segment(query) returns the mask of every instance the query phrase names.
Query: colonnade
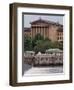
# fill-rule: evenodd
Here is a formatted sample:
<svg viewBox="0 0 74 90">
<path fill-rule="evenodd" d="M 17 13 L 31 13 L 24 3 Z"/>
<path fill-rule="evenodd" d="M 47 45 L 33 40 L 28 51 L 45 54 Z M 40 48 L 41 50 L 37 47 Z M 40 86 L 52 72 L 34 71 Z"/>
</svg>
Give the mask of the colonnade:
<svg viewBox="0 0 74 90">
<path fill-rule="evenodd" d="M 45 38 L 49 36 L 49 30 L 48 29 L 50 28 L 43 26 L 32 26 L 31 29 L 31 33 L 32 37 L 31 35 L 32 38 L 36 36 L 34 35 L 37 35 L 39 33 Z"/>
</svg>

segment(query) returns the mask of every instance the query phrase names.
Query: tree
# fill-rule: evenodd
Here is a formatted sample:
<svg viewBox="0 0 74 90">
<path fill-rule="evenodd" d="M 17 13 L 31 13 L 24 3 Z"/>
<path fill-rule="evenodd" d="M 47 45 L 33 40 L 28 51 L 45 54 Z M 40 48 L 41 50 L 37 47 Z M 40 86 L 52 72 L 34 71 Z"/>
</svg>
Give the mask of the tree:
<svg viewBox="0 0 74 90">
<path fill-rule="evenodd" d="M 58 48 L 62 50 L 63 50 L 63 42 L 59 42 L 55 41 L 57 42 L 52 42 L 49 38 L 45 38 L 40 34 L 39 33 L 33 38 L 32 38 L 26 35 L 24 37 L 24 51 L 26 51 L 30 50 L 28 51 L 33 50 L 37 53 L 40 51 L 40 52 L 44 53 L 47 49 L 54 48 Z"/>
<path fill-rule="evenodd" d="M 51 41 L 48 37 L 47 37 L 43 40 L 48 41 L 52 42 Z"/>
<path fill-rule="evenodd" d="M 24 51 L 32 50 L 32 41 L 30 37 L 26 35 L 24 37 Z"/>
<path fill-rule="evenodd" d="M 41 53 L 45 53 L 46 49 L 47 49 L 51 48 L 51 44 L 50 41 L 41 40 L 37 40 L 36 44 L 34 48 L 34 50 L 36 53 L 41 52 Z"/>
<path fill-rule="evenodd" d="M 63 42 L 59 42 L 55 41 L 57 42 L 51 42 L 51 48 L 58 48 L 62 50 L 63 50 Z"/>
<path fill-rule="evenodd" d="M 55 41 L 56 42 L 51 42 L 51 48 L 59 48 L 59 42 Z"/>
<path fill-rule="evenodd" d="M 59 49 L 63 50 L 63 42 L 59 42 Z"/>
<path fill-rule="evenodd" d="M 42 52 L 43 53 L 45 52 L 44 46 L 43 46 L 43 42 L 41 41 L 41 42 L 36 42 L 40 44 L 38 44 L 34 47 L 34 50 L 37 54 L 38 52 Z M 42 43 L 41 43 L 42 42 Z"/>
<path fill-rule="evenodd" d="M 35 37 L 34 39 L 37 40 L 44 40 L 44 38 L 39 32 Z"/>
<path fill-rule="evenodd" d="M 36 42 L 39 40 L 44 40 L 44 37 L 40 34 L 38 33 L 32 40 L 32 46 L 35 47 L 36 46 Z"/>
</svg>

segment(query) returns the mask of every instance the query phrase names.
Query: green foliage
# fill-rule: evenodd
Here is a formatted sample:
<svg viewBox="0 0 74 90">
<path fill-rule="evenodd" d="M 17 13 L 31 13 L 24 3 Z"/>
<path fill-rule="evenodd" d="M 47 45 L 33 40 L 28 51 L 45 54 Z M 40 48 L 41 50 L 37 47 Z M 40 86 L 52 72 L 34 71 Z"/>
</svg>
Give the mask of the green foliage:
<svg viewBox="0 0 74 90">
<path fill-rule="evenodd" d="M 34 39 L 37 40 L 44 40 L 44 38 L 39 32 L 35 37 Z"/>
<path fill-rule="evenodd" d="M 59 49 L 63 50 L 63 42 L 60 42 L 59 45 Z"/>
<path fill-rule="evenodd" d="M 39 34 L 38 34 L 33 38 L 33 39 L 28 36 L 24 36 L 24 48 L 25 52 L 27 50 L 31 51 L 29 50 L 33 50 L 37 53 L 40 52 L 45 53 L 46 49 L 54 48 L 58 48 L 62 50 L 63 50 L 63 42 L 50 42 L 52 41 L 48 38 L 43 39 L 45 38 L 41 35 Z"/>
<path fill-rule="evenodd" d="M 57 42 L 52 42 L 51 44 L 51 48 L 58 48 L 59 47 L 59 43 Z"/>
<path fill-rule="evenodd" d="M 36 47 L 35 45 L 34 50 L 37 54 L 40 50 L 40 52 L 44 52 L 43 41 L 42 40 L 38 40 L 36 43 Z"/>
<path fill-rule="evenodd" d="M 51 44 L 51 48 L 58 48 L 62 50 L 63 50 L 63 42 L 52 42 Z"/>
<path fill-rule="evenodd" d="M 24 51 L 32 50 L 32 41 L 30 37 L 26 35 L 24 37 Z"/>
<path fill-rule="evenodd" d="M 36 45 L 34 48 L 34 50 L 37 54 L 39 51 L 43 53 L 47 50 L 45 49 L 48 49 L 50 48 L 50 42 L 48 41 L 41 40 L 37 40 Z"/>
<path fill-rule="evenodd" d="M 43 40 L 48 41 L 52 42 L 51 41 L 48 37 L 47 37 Z"/>
<path fill-rule="evenodd" d="M 32 40 L 32 46 L 35 47 L 36 46 L 36 42 L 39 40 L 44 40 L 44 37 L 40 34 L 38 33 Z"/>
</svg>

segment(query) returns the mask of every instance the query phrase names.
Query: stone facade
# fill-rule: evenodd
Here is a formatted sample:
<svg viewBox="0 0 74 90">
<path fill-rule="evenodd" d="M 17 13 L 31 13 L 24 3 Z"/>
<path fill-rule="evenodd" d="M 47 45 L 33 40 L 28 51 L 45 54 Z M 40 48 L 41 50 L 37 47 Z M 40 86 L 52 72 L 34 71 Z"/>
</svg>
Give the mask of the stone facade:
<svg viewBox="0 0 74 90">
<path fill-rule="evenodd" d="M 29 28 L 25 27 L 24 30 L 24 35 L 30 36 L 31 38 L 31 28 Z"/>
<path fill-rule="evenodd" d="M 27 34 L 28 35 L 32 38 L 36 37 L 34 36 L 37 35 L 39 33 L 45 38 L 49 38 L 52 42 L 57 41 L 63 41 L 63 25 L 62 25 L 58 23 L 53 22 L 40 19 L 32 22 L 31 21 L 31 25 L 30 29 L 26 30 L 24 30 L 25 36 Z"/>
</svg>

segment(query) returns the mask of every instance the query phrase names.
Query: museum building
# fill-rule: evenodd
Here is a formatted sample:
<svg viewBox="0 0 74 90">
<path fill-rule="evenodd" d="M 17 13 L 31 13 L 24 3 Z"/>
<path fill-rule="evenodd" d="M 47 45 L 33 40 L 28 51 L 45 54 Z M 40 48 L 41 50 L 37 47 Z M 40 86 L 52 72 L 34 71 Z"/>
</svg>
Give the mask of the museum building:
<svg viewBox="0 0 74 90">
<path fill-rule="evenodd" d="M 31 37 L 32 38 L 36 37 L 35 36 L 35 35 L 40 34 L 45 38 L 49 38 L 52 42 L 56 41 L 61 42 L 59 41 L 63 41 L 63 25 L 60 24 L 55 22 L 44 20 L 40 18 L 40 19 L 37 20 L 30 23 L 31 25 L 31 27 L 29 28 L 25 27 L 24 30 L 24 35 L 27 35 Z"/>
</svg>

